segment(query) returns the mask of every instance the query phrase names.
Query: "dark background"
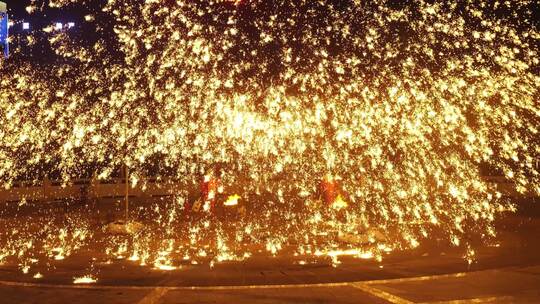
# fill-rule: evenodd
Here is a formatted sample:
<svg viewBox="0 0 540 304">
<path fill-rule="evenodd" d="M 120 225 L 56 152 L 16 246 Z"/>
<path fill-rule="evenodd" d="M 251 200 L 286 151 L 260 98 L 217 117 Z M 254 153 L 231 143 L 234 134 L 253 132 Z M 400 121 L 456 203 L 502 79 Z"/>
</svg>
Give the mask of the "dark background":
<svg viewBox="0 0 540 304">
<path fill-rule="evenodd" d="M 37 2 L 38 8 L 34 13 L 30 14 L 24 9 L 31 4 L 31 0 L 1 0 L 7 4 L 10 18 L 17 22 L 27 21 L 33 24 L 41 23 L 49 21 L 48 23 L 55 22 L 78 22 L 82 21 L 85 13 L 80 7 L 72 6 L 68 10 L 64 9 L 62 10 L 49 8 L 45 5 L 43 5 L 43 11 L 39 10 L 40 1 Z"/>
<path fill-rule="evenodd" d="M 23 60 L 29 60 L 35 63 L 52 63 L 58 60 L 53 51 L 49 46 L 48 38 L 50 34 L 42 32 L 43 29 L 58 22 L 65 24 L 69 22 L 75 22 L 75 27 L 69 30 L 69 34 L 70 38 L 73 42 L 82 46 L 91 46 L 100 39 L 104 39 L 107 41 L 114 41 L 112 29 L 113 20 L 99 9 L 107 1 L 99 0 L 93 0 L 85 1 L 84 6 L 77 4 L 71 4 L 61 8 L 51 8 L 47 6 L 48 1 L 44 0 L 36 0 L 33 5 L 37 8 L 31 13 L 26 12 L 26 7 L 32 4 L 30 0 L 1 0 L 7 3 L 9 18 L 14 24 L 10 29 L 10 34 L 12 41 L 10 46 L 12 61 Z M 22 22 L 30 22 L 30 31 L 22 31 Z M 85 22 L 85 15 L 93 15 L 97 21 Z M 28 36 L 30 36 L 36 41 L 31 46 L 28 42 Z"/>
</svg>

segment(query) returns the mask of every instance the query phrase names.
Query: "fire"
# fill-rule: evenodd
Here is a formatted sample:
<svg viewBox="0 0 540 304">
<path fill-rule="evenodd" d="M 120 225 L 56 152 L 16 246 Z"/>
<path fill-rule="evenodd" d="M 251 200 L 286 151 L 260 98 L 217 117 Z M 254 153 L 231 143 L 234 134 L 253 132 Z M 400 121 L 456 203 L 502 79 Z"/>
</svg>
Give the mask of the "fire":
<svg viewBox="0 0 540 304">
<path fill-rule="evenodd" d="M 97 282 L 97 279 L 92 276 L 85 276 L 83 277 L 78 277 L 74 278 L 73 283 L 74 284 L 92 284 Z"/>
<path fill-rule="evenodd" d="M 348 207 L 348 203 L 344 200 L 341 194 L 340 193 L 332 204 L 332 208 L 336 210 L 340 210 Z"/>
<path fill-rule="evenodd" d="M 37 273 L 32 277 L 35 279 L 42 279 L 44 276 L 40 273 L 39 272 Z"/>
<path fill-rule="evenodd" d="M 172 265 L 165 264 L 161 264 L 158 262 L 154 264 L 154 268 L 159 270 L 166 271 L 170 271 L 175 270 L 178 268 Z"/>
<path fill-rule="evenodd" d="M 234 206 L 238 205 L 239 201 L 241 198 L 238 194 L 234 194 L 234 195 L 229 196 L 225 202 L 224 201 L 224 206 Z"/>
</svg>

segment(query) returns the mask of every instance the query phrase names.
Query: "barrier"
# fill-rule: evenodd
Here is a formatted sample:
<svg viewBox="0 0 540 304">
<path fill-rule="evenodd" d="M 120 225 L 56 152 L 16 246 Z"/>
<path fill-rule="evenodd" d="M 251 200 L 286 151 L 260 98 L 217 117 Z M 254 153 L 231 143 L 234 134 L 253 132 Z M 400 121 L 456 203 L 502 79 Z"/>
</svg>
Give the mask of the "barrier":
<svg viewBox="0 0 540 304">
<path fill-rule="evenodd" d="M 45 202 L 69 199 L 78 199 L 85 200 L 92 199 L 125 198 L 125 179 L 120 178 L 110 179 L 111 180 L 101 181 L 94 179 L 79 179 L 70 181 L 67 185 L 60 181 L 53 181 L 46 179 L 38 183 L 30 182 L 15 182 L 10 189 L 0 188 L 0 202 L 18 202 L 24 199 L 28 201 L 38 201 Z M 143 184 L 139 184 L 134 187 L 130 187 L 129 192 L 129 197 L 154 197 L 173 196 L 181 193 L 189 186 L 173 180 L 168 181 L 150 182 Z"/>
<path fill-rule="evenodd" d="M 38 201 L 45 202 L 69 199 L 79 199 L 83 200 L 92 199 L 124 198 L 126 186 L 124 178 L 115 178 L 102 181 L 95 179 L 78 179 L 70 181 L 67 185 L 60 181 L 52 181 L 48 179 L 38 182 L 15 182 L 10 189 L 0 188 L 0 202 L 18 202 L 24 199 L 28 201 Z M 196 192 L 197 185 L 189 185 L 173 180 L 162 180 L 160 181 L 150 178 L 144 183 L 129 188 L 129 197 L 144 198 L 171 196 L 177 195 L 185 191 L 192 192 Z M 534 197 L 533 193 L 520 194 L 516 191 L 513 183 L 501 176 L 483 176 L 484 180 L 490 184 L 494 185 L 498 191 L 505 196 L 512 197 Z"/>
</svg>

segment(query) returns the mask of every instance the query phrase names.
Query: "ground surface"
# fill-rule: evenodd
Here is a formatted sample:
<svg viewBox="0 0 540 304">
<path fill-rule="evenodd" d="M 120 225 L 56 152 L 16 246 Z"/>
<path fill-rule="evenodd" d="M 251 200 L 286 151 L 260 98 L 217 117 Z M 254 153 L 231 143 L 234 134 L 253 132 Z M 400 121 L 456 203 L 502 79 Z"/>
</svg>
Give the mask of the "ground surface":
<svg viewBox="0 0 540 304">
<path fill-rule="evenodd" d="M 529 267 L 512 267 L 474 272 L 400 279 L 313 285 L 305 284 L 271 286 L 267 285 L 228 287 L 163 287 L 144 286 L 68 286 L 31 284 L 0 282 L 0 303 L 182 303 L 456 303 L 540 303 L 540 266 Z"/>
<path fill-rule="evenodd" d="M 393 253 L 381 261 L 346 258 L 336 267 L 326 260 L 309 261 L 304 265 L 297 263 L 302 257 L 284 254 L 273 257 L 261 254 L 244 261 L 219 263 L 212 267 L 208 265 L 185 265 L 173 271 L 163 271 L 137 265 L 127 260 L 96 264 L 92 271 L 99 276 L 98 282 L 88 285 L 73 285 L 73 278 L 83 275 L 89 270 L 79 265 L 78 261 L 87 261 L 92 251 L 81 251 L 68 259 L 55 263 L 53 270 L 49 269 L 44 278 L 38 279 L 22 273 L 16 265 L 5 265 L 0 267 L 0 303 L 174 303 L 540 303 L 540 219 L 534 210 L 527 210 L 505 218 L 497 223 L 499 233 L 498 242 L 476 249 L 476 261 L 469 265 L 459 250 L 430 245 L 422 246 L 412 251 Z"/>
</svg>

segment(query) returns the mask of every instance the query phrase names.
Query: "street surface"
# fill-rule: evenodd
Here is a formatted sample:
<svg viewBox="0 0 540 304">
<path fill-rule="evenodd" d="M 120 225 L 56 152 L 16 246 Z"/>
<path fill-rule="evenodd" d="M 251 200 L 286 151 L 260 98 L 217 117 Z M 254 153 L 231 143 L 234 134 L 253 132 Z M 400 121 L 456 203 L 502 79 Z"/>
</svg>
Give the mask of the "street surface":
<svg viewBox="0 0 540 304">
<path fill-rule="evenodd" d="M 540 265 L 527 267 L 512 267 L 474 272 L 400 279 L 313 285 L 305 284 L 271 286 L 267 285 L 229 287 L 208 287 L 94 286 L 49 286 L 37 284 L 10 283 L 0 282 L 0 303 L 137 303 L 141 304 L 160 303 L 320 303 L 394 303 L 402 304 L 415 303 L 446 303 L 450 304 L 467 303 L 540 303 Z"/>
<path fill-rule="evenodd" d="M 421 246 L 415 250 L 391 254 L 381 262 L 346 258 L 336 267 L 326 261 L 316 261 L 302 265 L 296 263 L 301 257 L 282 255 L 273 258 L 262 254 L 241 262 L 228 262 L 217 264 L 212 268 L 208 265 L 187 265 L 172 271 L 163 271 L 150 268 L 142 268 L 126 260 L 109 264 L 97 265 L 95 270 L 99 275 L 99 282 L 87 285 L 74 285 L 72 278 L 85 273 L 76 261 L 87 259 L 83 251 L 56 265 L 54 270 L 39 281 L 21 273 L 16 267 L 0 266 L 0 303 L 141 303 L 377 303 L 540 303 L 540 243 L 536 241 L 540 235 L 540 217 L 518 214 L 501 220 L 498 224 L 500 245 L 478 248 L 476 261 L 469 265 L 460 252 L 454 249 L 443 250 L 434 246 Z"/>
<path fill-rule="evenodd" d="M 443 246 L 436 240 L 424 242 L 414 250 L 390 252 L 383 260 L 340 257 L 340 264 L 333 263 L 328 257 L 302 256 L 285 247 L 274 257 L 263 249 L 251 248 L 254 256 L 241 261 L 226 261 L 213 264 L 205 263 L 193 264 L 175 260 L 177 268 L 167 271 L 150 266 L 142 266 L 126 257 L 112 260 L 103 257 L 103 249 L 96 245 L 81 248 L 65 259 L 32 265 L 30 273 L 21 272 L 21 265 L 7 262 L 0 265 L 0 303 L 85 303 L 262 303 L 540 303 L 540 208 L 536 200 L 522 203 L 516 214 L 511 214 L 496 221 L 498 235 L 495 241 L 475 248 L 475 259 L 469 264 L 462 250 Z M 89 273 L 94 274 L 98 281 L 74 285 L 74 278 L 83 277 Z M 42 277 L 36 278 L 33 273 L 41 273 Z M 5 214 L 3 219 L 7 221 L 11 215 Z"/>
</svg>

